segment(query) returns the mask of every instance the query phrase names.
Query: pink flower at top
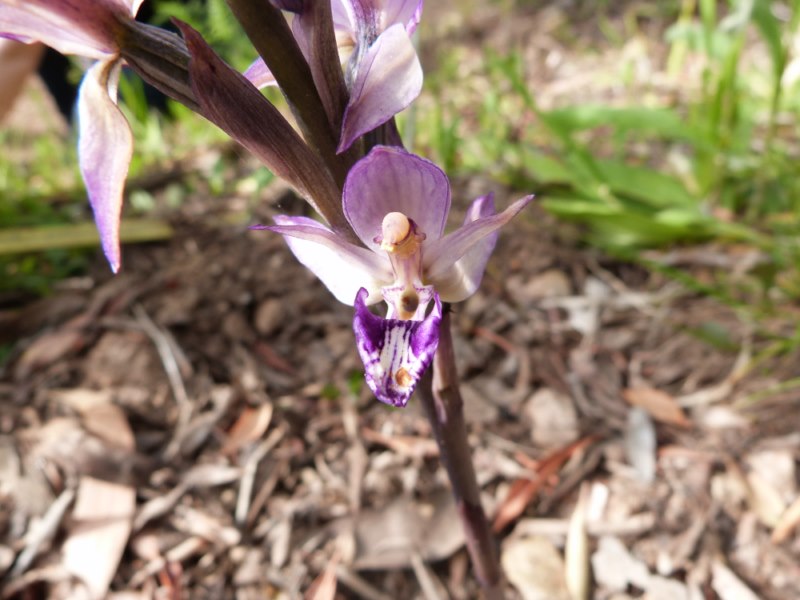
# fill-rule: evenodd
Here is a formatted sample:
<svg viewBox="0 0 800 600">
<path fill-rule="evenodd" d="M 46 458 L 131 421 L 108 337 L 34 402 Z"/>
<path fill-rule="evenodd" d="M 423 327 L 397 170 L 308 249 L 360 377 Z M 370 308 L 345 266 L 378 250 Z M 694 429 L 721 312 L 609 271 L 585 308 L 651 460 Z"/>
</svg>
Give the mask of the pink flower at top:
<svg viewBox="0 0 800 600">
<path fill-rule="evenodd" d="M 384 123 L 408 106 L 420 94 L 423 78 L 422 69 L 410 37 L 419 23 L 423 5 L 423 0 L 331 0 L 333 22 L 340 60 L 345 70 L 345 79 L 350 96 L 344 115 L 338 151 L 346 151 L 357 138 Z M 300 11 L 293 19 L 292 27 L 295 38 L 307 58 L 310 51 L 310 16 Z M 277 84 L 262 59 L 258 59 L 245 71 L 245 76 L 259 88 Z M 287 7 L 292 3 L 275 3 Z"/>
</svg>

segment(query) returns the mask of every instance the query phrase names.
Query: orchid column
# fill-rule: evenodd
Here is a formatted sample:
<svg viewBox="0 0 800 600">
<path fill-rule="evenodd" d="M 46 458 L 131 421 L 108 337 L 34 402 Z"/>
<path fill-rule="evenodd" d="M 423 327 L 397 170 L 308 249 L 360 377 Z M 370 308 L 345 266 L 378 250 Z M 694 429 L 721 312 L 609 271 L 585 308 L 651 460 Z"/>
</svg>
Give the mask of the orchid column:
<svg viewBox="0 0 800 600">
<path fill-rule="evenodd" d="M 494 543 L 481 504 L 467 440 L 450 329 L 449 304 L 465 300 L 477 290 L 501 229 L 532 200 L 526 196 L 496 214 L 491 193 L 473 201 L 461 226 L 445 234 L 451 199 L 449 182 L 444 172 L 432 162 L 404 150 L 393 116 L 408 106 L 420 92 L 423 73 L 410 37 L 420 21 L 423 0 L 227 0 L 260 56 L 243 75 L 229 67 L 189 25 L 176 21 L 183 37 L 134 21 L 141 0 L 0 0 L 0 35 L 28 42 L 39 40 L 60 50 L 97 59 L 81 86 L 79 159 L 104 250 L 114 272 L 120 265 L 118 230 L 123 186 L 132 150 L 131 132 L 116 105 L 116 86 L 121 64 L 125 61 L 144 79 L 216 124 L 288 183 L 316 210 L 321 220 L 285 215 L 276 217 L 274 224 L 255 227 L 283 235 L 296 258 L 320 278 L 338 301 L 354 306 L 353 329 L 367 384 L 378 400 L 399 408 L 407 405 L 416 389 L 433 428 L 465 529 L 469 553 L 487 597 L 503 597 Z M 295 120 L 291 125 L 257 88 L 276 84 L 285 95 Z M 290 26 L 283 11 L 294 13 Z"/>
</svg>

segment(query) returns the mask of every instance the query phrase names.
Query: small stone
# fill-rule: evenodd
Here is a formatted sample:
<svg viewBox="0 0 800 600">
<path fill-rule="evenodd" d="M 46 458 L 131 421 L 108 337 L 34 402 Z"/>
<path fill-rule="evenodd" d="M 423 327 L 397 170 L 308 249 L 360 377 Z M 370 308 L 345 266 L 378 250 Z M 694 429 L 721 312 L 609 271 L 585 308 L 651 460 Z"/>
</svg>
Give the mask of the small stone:
<svg viewBox="0 0 800 600">
<path fill-rule="evenodd" d="M 511 540 L 505 544 L 501 557 L 501 564 L 509 581 L 519 592 L 523 600 L 568 600 L 569 595 L 564 574 L 564 562 L 560 553 L 551 541 L 543 537 L 537 536 Z"/>
<path fill-rule="evenodd" d="M 233 341 L 246 342 L 252 341 L 253 333 L 246 319 L 240 312 L 235 311 L 229 313 L 223 318 L 222 325 L 222 331 L 227 338 Z"/>
<path fill-rule="evenodd" d="M 570 296 L 572 292 L 570 281 L 565 273 L 558 269 L 549 269 L 537 275 L 525 284 L 520 291 L 523 297 L 522 301 L 538 300 L 544 298 L 550 298 Z"/>
<path fill-rule="evenodd" d="M 620 539 L 610 536 L 602 536 L 599 541 L 597 549 L 592 556 L 591 561 L 593 573 L 596 582 L 605 589 L 615 592 L 625 590 L 630 583 L 642 589 L 646 589 L 651 576 L 647 565 L 642 561 L 631 554 Z"/>
<path fill-rule="evenodd" d="M 470 383 L 466 383 L 461 386 L 461 391 L 464 403 L 464 416 L 467 423 L 474 424 L 488 424 L 497 421 L 499 414 L 498 407 L 476 389 Z"/>
<path fill-rule="evenodd" d="M 4 545 L 0 545 L 0 577 L 10 568 L 14 561 L 16 556 L 15 552 L 10 548 Z"/>
<path fill-rule="evenodd" d="M 277 299 L 271 298 L 262 302 L 258 307 L 255 314 L 255 327 L 259 334 L 264 336 L 268 336 L 276 332 L 279 328 L 284 317 L 284 309 L 281 302 Z"/>
<path fill-rule="evenodd" d="M 524 408 L 525 414 L 531 424 L 531 439 L 535 445 L 546 448 L 561 447 L 577 439 L 579 433 L 577 413 L 570 397 L 548 388 L 543 388 L 534 393 L 527 401 Z"/>
</svg>

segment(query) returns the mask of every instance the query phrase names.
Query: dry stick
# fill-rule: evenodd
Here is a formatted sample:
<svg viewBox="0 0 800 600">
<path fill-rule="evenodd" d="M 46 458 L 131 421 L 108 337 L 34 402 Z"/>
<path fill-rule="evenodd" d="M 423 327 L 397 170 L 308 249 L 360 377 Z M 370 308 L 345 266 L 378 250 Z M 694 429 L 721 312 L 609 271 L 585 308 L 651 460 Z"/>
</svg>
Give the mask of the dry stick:
<svg viewBox="0 0 800 600">
<path fill-rule="evenodd" d="M 479 582 L 483 589 L 487 600 L 499 600 L 504 597 L 495 541 L 480 501 L 480 492 L 472 460 L 463 411 L 463 401 L 460 393 L 451 330 L 450 308 L 446 306 L 441 324 L 439 344 L 434 359 L 432 376 L 429 370 L 423 377 L 418 388 L 420 397 L 440 451 L 441 460 L 447 470 L 456 504 L 465 534 L 467 547 Z"/>
</svg>

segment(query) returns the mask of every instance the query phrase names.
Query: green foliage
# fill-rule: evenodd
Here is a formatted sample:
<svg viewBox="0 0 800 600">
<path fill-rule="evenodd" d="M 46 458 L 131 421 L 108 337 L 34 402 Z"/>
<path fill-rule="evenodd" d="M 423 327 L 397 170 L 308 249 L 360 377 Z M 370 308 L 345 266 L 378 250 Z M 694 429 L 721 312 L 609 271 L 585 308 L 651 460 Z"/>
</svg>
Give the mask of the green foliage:
<svg viewBox="0 0 800 600">
<path fill-rule="evenodd" d="M 202 33 L 211 46 L 234 68 L 243 71 L 257 56 L 243 31 L 224 0 L 184 1 L 174 0 L 154 3 L 154 23 L 163 26 L 169 25 L 174 17 L 189 24 Z"/>
<path fill-rule="evenodd" d="M 800 83 L 787 83 L 786 72 L 792 60 L 791 50 L 800 20 L 800 0 L 788 3 L 769 0 L 683 0 L 681 13 L 665 36 L 671 47 L 666 69 L 676 75 L 689 60 L 702 65 L 699 81 L 687 82 L 688 99 L 673 105 L 651 99 L 624 107 L 585 103 L 545 110 L 538 105 L 535 89 L 530 88 L 521 53 L 487 56 L 483 69 L 488 80 L 479 105 L 457 110 L 460 100 L 447 93 L 460 65 L 457 52 L 437 76 L 433 86 L 439 102 L 429 114 L 420 143 L 452 170 L 491 173 L 515 188 L 536 191 L 542 205 L 560 217 L 585 224 L 591 244 L 634 258 L 642 248 L 706 241 L 749 244 L 769 254 L 772 266 L 764 281 L 797 298 L 800 260 L 800 175 L 795 154 L 798 140 L 794 132 L 800 119 Z M 770 68 L 745 68 L 746 50 L 755 42 L 763 44 Z M 466 132 L 470 126 L 478 133 L 471 140 Z"/>
</svg>

